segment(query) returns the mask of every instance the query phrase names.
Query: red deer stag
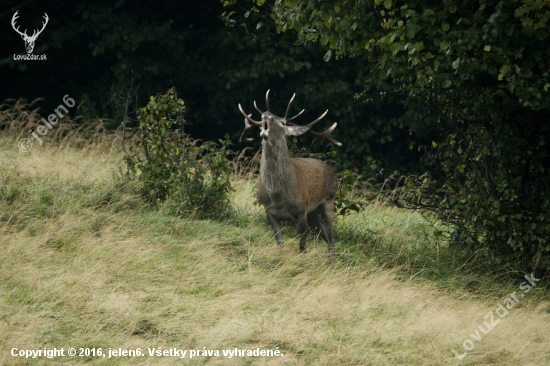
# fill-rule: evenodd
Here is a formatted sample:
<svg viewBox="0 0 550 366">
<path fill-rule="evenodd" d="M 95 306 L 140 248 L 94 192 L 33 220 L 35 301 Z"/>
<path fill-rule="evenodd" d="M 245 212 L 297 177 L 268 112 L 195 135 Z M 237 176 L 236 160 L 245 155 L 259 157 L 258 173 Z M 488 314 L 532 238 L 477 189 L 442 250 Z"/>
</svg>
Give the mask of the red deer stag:
<svg viewBox="0 0 550 366">
<path fill-rule="evenodd" d="M 299 136 L 307 132 L 315 136 L 324 138 L 341 147 L 341 143 L 331 138 L 331 132 L 336 127 L 336 123 L 322 133 L 310 131 L 311 127 L 321 120 L 328 113 L 328 109 L 319 118 L 305 126 L 296 125 L 291 122 L 305 111 L 303 110 L 292 118 L 287 118 L 295 93 L 290 100 L 284 118 L 278 117 L 269 111 L 269 89 L 266 94 L 266 112 L 262 112 L 254 101 L 254 106 L 261 115 L 261 122 L 256 121 L 244 112 L 239 103 L 239 109 L 245 118 L 245 131 L 255 126 L 260 127 L 260 135 L 262 139 L 262 151 L 260 171 L 257 193 L 259 200 L 265 208 L 267 217 L 274 230 L 277 242 L 280 246 L 284 245 L 280 220 L 286 220 L 296 222 L 299 238 L 299 245 L 301 253 L 306 251 L 307 228 L 308 225 L 327 242 L 331 265 L 335 263 L 334 233 L 333 229 L 335 200 L 337 185 L 336 176 L 332 168 L 320 160 L 309 158 L 290 158 L 285 135 Z"/>
</svg>

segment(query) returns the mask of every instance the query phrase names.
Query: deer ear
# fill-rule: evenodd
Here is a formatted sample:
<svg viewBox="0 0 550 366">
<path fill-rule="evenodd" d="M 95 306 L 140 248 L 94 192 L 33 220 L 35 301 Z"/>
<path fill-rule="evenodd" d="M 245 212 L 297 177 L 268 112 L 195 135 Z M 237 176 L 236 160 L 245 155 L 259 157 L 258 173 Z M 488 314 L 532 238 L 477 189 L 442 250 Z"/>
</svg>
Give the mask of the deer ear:
<svg viewBox="0 0 550 366">
<path fill-rule="evenodd" d="M 294 126 L 285 126 L 285 131 L 286 135 L 299 136 L 307 132 L 311 127 L 309 126 L 300 126 L 296 125 Z"/>
</svg>

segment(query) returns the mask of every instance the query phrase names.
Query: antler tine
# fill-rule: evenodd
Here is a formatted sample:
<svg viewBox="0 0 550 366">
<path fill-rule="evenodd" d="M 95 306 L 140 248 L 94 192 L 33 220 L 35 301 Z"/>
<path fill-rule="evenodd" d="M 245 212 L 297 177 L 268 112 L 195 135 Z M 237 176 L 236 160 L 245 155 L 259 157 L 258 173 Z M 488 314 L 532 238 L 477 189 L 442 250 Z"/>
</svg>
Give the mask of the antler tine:
<svg viewBox="0 0 550 366">
<path fill-rule="evenodd" d="M 316 137 L 320 137 L 326 139 L 332 143 L 338 146 L 342 146 L 342 143 L 341 143 L 334 139 L 331 135 L 332 131 L 336 128 L 337 124 L 338 123 L 334 123 L 330 128 L 325 131 L 320 133 L 309 130 L 308 133 Z"/>
<path fill-rule="evenodd" d="M 294 99 L 296 94 L 294 93 L 288 104 L 288 106 L 284 117 L 287 122 L 293 121 L 295 119 L 305 112 L 305 109 L 304 109 L 298 113 L 298 114 L 291 118 L 287 118 L 290 110 L 291 105 Z"/>
<path fill-rule="evenodd" d="M 322 115 L 315 120 L 306 126 L 312 126 L 318 122 L 323 118 L 324 118 L 327 113 L 328 113 L 328 108 Z"/>
<path fill-rule="evenodd" d="M 239 103 L 238 105 L 239 109 L 245 118 L 254 125 L 259 127 L 263 125 L 261 124 L 263 123 L 256 121 L 249 116 L 251 115 L 247 115 L 242 108 L 241 104 Z"/>
<path fill-rule="evenodd" d="M 303 110 L 298 113 L 298 114 L 291 118 L 286 119 L 287 122 L 293 121 L 295 119 L 305 112 L 305 109 L 301 109 Z"/>
<path fill-rule="evenodd" d="M 332 126 L 323 132 L 317 132 L 310 130 L 308 130 L 308 134 L 312 135 L 313 136 L 323 138 L 334 144 L 338 146 L 342 146 L 342 143 L 334 139 L 331 135 L 332 131 L 337 127 L 337 123 L 335 122 Z M 317 119 L 308 125 L 312 125 L 316 123 L 322 119 L 328 112 L 328 110 L 327 110 Z M 297 124 L 291 122 L 287 120 L 288 125 L 295 125 Z M 301 111 L 300 114 L 302 113 Z"/>
<path fill-rule="evenodd" d="M 253 127 L 254 126 L 250 124 L 246 118 L 245 117 L 244 123 L 245 121 L 245 127 L 240 137 L 239 141 L 242 141 L 242 139 L 244 135 L 247 130 Z M 251 118 L 249 117 L 253 114 L 249 114 L 248 117 Z"/>
<path fill-rule="evenodd" d="M 260 116 L 263 112 L 257 107 L 256 101 L 254 101 L 254 106 L 256 110 L 260 113 Z"/>
<path fill-rule="evenodd" d="M 270 112 L 269 101 L 269 94 L 270 90 L 269 89 L 266 93 L 266 108 L 267 112 Z"/>
<path fill-rule="evenodd" d="M 287 108 L 285 115 L 285 120 L 287 119 L 289 110 L 290 110 L 291 105 L 294 99 L 296 94 L 294 93 L 289 102 Z"/>
</svg>

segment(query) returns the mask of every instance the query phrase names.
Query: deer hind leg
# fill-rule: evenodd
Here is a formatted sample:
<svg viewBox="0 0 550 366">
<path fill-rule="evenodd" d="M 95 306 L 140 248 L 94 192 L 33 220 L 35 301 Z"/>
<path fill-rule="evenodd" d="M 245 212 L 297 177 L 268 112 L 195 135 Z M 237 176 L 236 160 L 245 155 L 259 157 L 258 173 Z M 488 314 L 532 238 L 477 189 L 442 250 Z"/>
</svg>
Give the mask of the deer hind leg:
<svg viewBox="0 0 550 366">
<path fill-rule="evenodd" d="M 313 229 L 316 234 L 320 233 L 321 236 L 327 243 L 330 259 L 331 264 L 334 264 L 335 260 L 335 255 L 334 232 L 333 226 L 334 218 L 334 202 L 328 202 L 321 205 L 308 216 L 308 222 L 309 226 Z"/>
<path fill-rule="evenodd" d="M 283 246 L 284 242 L 282 232 L 282 227 L 279 220 L 271 213 L 267 210 L 266 211 L 266 215 L 269 222 L 273 228 L 277 242 L 278 245 Z"/>
<path fill-rule="evenodd" d="M 328 242 L 327 231 L 326 233 L 325 225 L 323 217 L 325 209 L 324 205 L 321 205 L 307 216 L 308 225 L 314 233 L 315 237 L 316 236 L 320 235 L 322 239 Z"/>
<path fill-rule="evenodd" d="M 299 239 L 299 248 L 301 252 L 306 252 L 307 229 L 308 223 L 307 214 L 302 214 L 297 217 L 297 228 Z"/>
<path fill-rule="evenodd" d="M 330 201 L 325 204 L 325 208 L 323 216 L 325 219 L 324 224 L 327 240 L 326 238 L 330 259 L 331 266 L 335 264 L 335 250 L 334 227 L 334 215 L 335 205 L 334 201 Z"/>
</svg>

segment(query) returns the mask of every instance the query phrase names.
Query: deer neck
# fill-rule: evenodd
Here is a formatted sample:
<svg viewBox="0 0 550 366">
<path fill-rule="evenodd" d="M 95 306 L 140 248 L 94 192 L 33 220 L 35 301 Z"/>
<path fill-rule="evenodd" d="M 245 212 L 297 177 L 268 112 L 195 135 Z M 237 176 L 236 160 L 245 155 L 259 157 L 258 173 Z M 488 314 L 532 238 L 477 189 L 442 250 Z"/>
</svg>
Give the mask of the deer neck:
<svg viewBox="0 0 550 366">
<path fill-rule="evenodd" d="M 267 190 L 271 192 L 278 192 L 291 190 L 295 183 L 296 178 L 291 164 L 291 160 L 285 138 L 275 140 L 275 143 L 268 140 L 262 140 L 262 147 L 263 151 L 262 153 L 260 171 L 260 180 Z"/>
</svg>

